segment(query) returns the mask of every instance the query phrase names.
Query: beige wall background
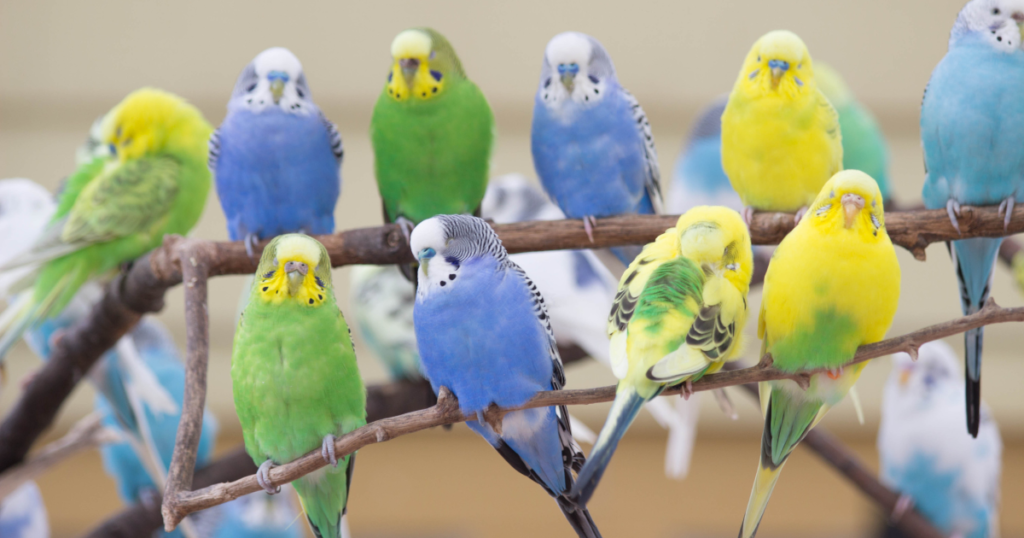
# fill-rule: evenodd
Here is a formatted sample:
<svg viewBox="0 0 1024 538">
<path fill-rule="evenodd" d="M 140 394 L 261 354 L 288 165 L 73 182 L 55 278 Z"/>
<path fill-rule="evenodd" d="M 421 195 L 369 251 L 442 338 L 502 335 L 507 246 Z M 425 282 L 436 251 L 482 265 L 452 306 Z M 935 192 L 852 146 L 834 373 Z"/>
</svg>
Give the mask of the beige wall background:
<svg viewBox="0 0 1024 538">
<path fill-rule="evenodd" d="M 311 2 L 224 1 L 132 2 L 18 2 L 0 0 L 0 177 L 30 177 L 50 188 L 73 169 L 73 154 L 92 122 L 134 88 L 150 84 L 181 94 L 199 106 L 213 124 L 219 124 L 237 74 L 261 49 L 286 45 L 301 58 L 316 101 L 340 128 L 346 148 L 342 197 L 336 210 L 338 230 L 381 223 L 368 134 L 370 113 L 389 67 L 389 44 L 396 33 L 410 26 L 431 25 L 447 36 L 496 111 L 498 143 L 492 165 L 493 174 L 520 173 L 533 178 L 528 136 L 532 104 L 545 43 L 557 32 L 576 29 L 597 36 L 613 56 L 621 82 L 636 95 L 651 117 L 664 177 L 668 177 L 693 117 L 703 105 L 730 89 L 748 47 L 764 32 L 784 27 L 802 35 L 814 57 L 838 67 L 860 99 L 876 112 L 892 146 L 894 187 L 901 200 L 918 201 L 922 174 L 917 128 L 919 100 L 932 68 L 945 52 L 949 29 L 962 3 L 957 0 L 774 1 L 488 2 L 459 1 Z M 361 451 L 350 512 L 356 536 L 570 536 L 553 503 L 461 426 L 452 431 L 418 434 Z M 736 392 L 740 421 L 728 421 L 706 397 L 691 477 L 683 482 L 668 481 L 661 472 L 664 433 L 644 414 L 627 437 L 591 509 L 606 536 L 732 535 L 737 529 L 748 494 L 760 436 L 760 414 Z M 804 450 L 788 466 L 761 529 L 762 536 L 867 535 L 881 516 L 867 500 Z M 1024 408 L 1018 383 L 1024 376 L 1021 327 L 1001 324 L 986 331 L 985 394 L 1006 439 L 1003 535 L 1024 535 Z M 118 510 L 119 504 L 93 453 L 63 464 L 41 480 L 56 536 L 74 536 Z M 900 252 L 904 276 L 899 313 L 890 334 L 899 334 L 960 315 L 954 273 L 943 245 L 932 245 L 926 264 Z M 240 277 L 221 277 L 211 284 L 211 363 L 209 404 L 221 421 L 220 451 L 241 444 L 228 373 Z M 885 358 L 869 366 L 859 385 L 868 423 L 858 426 L 851 404 L 842 404 L 822 423 L 852 445 L 873 466 L 881 390 L 890 366 Z M 10 358 L 8 390 L 0 398 L 0 410 L 10 409 L 20 379 L 39 364 L 23 345 Z M 611 384 L 615 379 L 598 364 L 577 364 L 567 370 L 570 388 Z M 82 385 L 63 410 L 51 438 L 92 409 L 92 390 Z M 224 219 L 213 191 L 194 236 L 225 240 Z M 997 269 L 993 296 L 1004 306 L 1024 305 L 1005 268 Z M 161 318 L 184 344 L 182 294 L 175 289 Z M 357 342 L 361 371 L 368 384 L 387 379 L 370 352 Z M 607 406 L 590 406 L 572 411 L 596 430 L 603 423 Z M 348 306 L 348 269 L 335 270 L 342 309 Z"/>
</svg>

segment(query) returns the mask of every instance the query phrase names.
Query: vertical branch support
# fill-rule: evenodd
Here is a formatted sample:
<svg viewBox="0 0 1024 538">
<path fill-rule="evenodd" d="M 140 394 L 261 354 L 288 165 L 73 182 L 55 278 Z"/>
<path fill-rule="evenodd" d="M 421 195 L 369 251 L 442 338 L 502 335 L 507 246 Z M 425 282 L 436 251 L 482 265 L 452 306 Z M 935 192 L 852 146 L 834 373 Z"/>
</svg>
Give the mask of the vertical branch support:
<svg viewBox="0 0 1024 538">
<path fill-rule="evenodd" d="M 176 441 L 163 497 L 162 512 L 167 532 L 171 531 L 184 516 L 175 508 L 178 497 L 191 491 L 199 442 L 202 429 L 203 416 L 207 387 L 207 372 L 209 351 L 208 279 L 210 254 L 205 247 L 208 243 L 196 241 L 186 241 L 178 250 L 184 288 L 187 343 L 186 381 L 182 414 L 177 433 Z"/>
</svg>

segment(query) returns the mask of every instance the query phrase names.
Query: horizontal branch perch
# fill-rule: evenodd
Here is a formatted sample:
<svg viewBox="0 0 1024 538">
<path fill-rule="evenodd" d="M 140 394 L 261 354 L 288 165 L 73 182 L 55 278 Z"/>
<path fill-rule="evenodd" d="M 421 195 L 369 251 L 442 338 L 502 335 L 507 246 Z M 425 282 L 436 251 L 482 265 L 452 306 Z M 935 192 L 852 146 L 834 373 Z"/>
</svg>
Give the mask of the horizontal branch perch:
<svg viewBox="0 0 1024 538">
<path fill-rule="evenodd" d="M 337 439 L 335 443 L 335 450 L 338 455 L 349 454 L 365 446 L 436 426 L 477 419 L 461 412 L 455 399 L 444 390 L 434 407 L 372 422 Z M 916 357 L 917 349 L 924 343 L 988 324 L 1024 321 L 1024 307 L 1007 309 L 999 307 L 991 299 L 980 311 L 972 315 L 922 329 L 908 334 L 861 347 L 847 366 L 896 352 L 907 352 Z M 164 499 L 165 530 L 170 531 L 188 514 L 220 504 L 261 489 L 253 475 L 228 483 L 219 484 L 192 492 L 181 492 L 174 500 Z M 500 419 L 505 413 L 516 410 L 557 405 L 580 405 L 611 401 L 615 394 L 615 386 L 587 389 L 540 392 L 522 407 L 505 409 L 492 408 L 485 413 L 485 420 L 492 421 Z M 693 390 L 700 391 L 769 380 L 792 379 L 805 382 L 810 372 L 796 374 L 783 372 L 770 366 L 767 359 L 754 367 L 708 375 L 693 384 Z M 294 461 L 274 468 L 270 472 L 271 482 L 278 484 L 287 483 L 323 467 L 325 463 L 318 449 Z M 679 394 L 679 386 L 664 391 L 664 395 Z"/>
</svg>

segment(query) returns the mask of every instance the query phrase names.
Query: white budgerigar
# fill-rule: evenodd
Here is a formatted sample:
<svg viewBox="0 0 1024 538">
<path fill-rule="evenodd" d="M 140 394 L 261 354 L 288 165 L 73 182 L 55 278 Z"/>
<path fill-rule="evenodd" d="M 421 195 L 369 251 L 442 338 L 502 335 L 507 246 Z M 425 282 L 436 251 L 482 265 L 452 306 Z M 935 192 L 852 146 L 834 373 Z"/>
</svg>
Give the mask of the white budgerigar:
<svg viewBox="0 0 1024 538">
<path fill-rule="evenodd" d="M 28 250 L 49 221 L 56 208 L 56 203 L 51 193 L 33 181 L 21 178 L 0 180 L 0 239 L 0 266 L 4 265 L 18 255 Z M 31 272 L 32 267 L 20 267 L 0 274 L 0 296 L 6 296 L 10 286 Z"/>
<path fill-rule="evenodd" d="M 956 354 L 946 343 L 938 341 L 922 345 L 916 363 L 905 353 L 893 354 L 893 369 L 885 388 L 878 444 L 883 482 L 901 493 L 944 534 L 964 538 L 982 538 L 998 536 L 998 514 L 1002 444 L 997 425 L 985 406 L 981 409 L 979 433 L 976 440 L 963 428 L 966 412 L 963 404 L 965 391 Z"/>
<path fill-rule="evenodd" d="M 40 491 L 35 482 L 28 481 L 0 501 L 0 537 L 7 538 L 48 538 L 50 534 L 47 513 Z"/>
</svg>

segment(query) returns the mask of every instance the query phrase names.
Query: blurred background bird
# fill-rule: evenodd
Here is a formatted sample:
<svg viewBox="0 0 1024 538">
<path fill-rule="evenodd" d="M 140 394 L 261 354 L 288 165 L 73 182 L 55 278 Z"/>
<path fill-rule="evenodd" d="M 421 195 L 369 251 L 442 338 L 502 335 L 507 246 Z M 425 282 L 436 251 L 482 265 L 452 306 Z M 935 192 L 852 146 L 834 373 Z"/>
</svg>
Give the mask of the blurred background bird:
<svg viewBox="0 0 1024 538">
<path fill-rule="evenodd" d="M 35 482 L 29 481 L 4 498 L 0 504 L 0 536 L 7 538 L 49 538 L 50 534 L 47 511 L 38 487 Z"/>
<path fill-rule="evenodd" d="M 201 215 L 209 188 L 210 173 L 206 165 L 206 146 L 211 129 L 199 111 L 179 97 L 160 90 L 145 88 L 131 93 L 105 117 L 102 131 L 112 155 L 96 158 L 78 168 L 63 188 L 52 222 L 29 250 L 1 267 L 0 271 L 26 266 L 34 267 L 30 273 L 9 287 L 9 293 L 22 293 L 0 316 L 0 360 L 28 327 L 61 312 L 85 282 L 104 275 L 161 244 L 166 233 L 186 234 Z"/>
<path fill-rule="evenodd" d="M 948 52 L 933 71 L 922 101 L 920 122 L 926 174 L 922 195 L 926 207 L 930 209 L 946 208 L 953 227 L 959 231 L 958 220 L 961 205 L 999 205 L 1008 226 L 1016 202 L 1024 200 L 1024 153 L 1020 149 L 1024 141 L 1024 103 L 1015 97 L 1024 81 L 1024 54 L 1019 21 L 1024 20 L 1024 4 L 1011 0 L 972 0 L 961 10 L 951 31 Z M 989 297 L 994 263 L 1001 243 L 1001 238 L 975 238 L 950 242 L 949 246 L 958 281 L 962 310 L 965 315 L 977 312 Z M 977 436 L 980 421 L 981 362 L 984 327 L 965 332 L 967 430 Z"/>
<path fill-rule="evenodd" d="M 747 54 L 722 116 L 722 163 L 727 175 L 745 207 L 744 218 L 749 223 L 754 210 L 796 212 L 798 221 L 827 180 L 843 167 L 843 153 L 838 114 L 818 88 L 810 53 L 802 40 L 792 32 L 777 29 L 759 38 Z"/>
<path fill-rule="evenodd" d="M 493 113 L 483 93 L 468 77 L 453 47 L 444 36 L 431 28 L 416 28 L 402 31 L 391 44 L 392 65 L 385 85 L 374 107 L 370 127 L 377 183 L 383 204 L 385 222 L 398 222 L 407 236 L 417 223 L 438 214 L 479 214 L 479 207 L 487 185 L 495 129 Z M 401 265 L 403 272 L 411 281 L 415 278 L 414 266 Z"/>
<path fill-rule="evenodd" d="M 651 127 L 640 104 L 620 83 L 609 54 L 596 38 L 577 32 L 565 32 L 555 36 L 547 45 L 535 99 L 531 136 L 531 147 L 535 169 L 546 191 L 568 218 L 583 219 L 585 229 L 592 241 L 595 218 L 629 214 L 653 214 L 662 212 L 660 175 Z M 640 252 L 640 246 L 610 249 L 624 267 Z"/>
<path fill-rule="evenodd" d="M 238 77 L 228 105 L 228 113 L 220 127 L 211 136 L 209 144 L 209 169 L 214 172 L 219 198 L 227 220 L 229 238 L 233 241 L 244 240 L 251 258 L 255 243 L 285 233 L 300 232 L 315 235 L 329 234 L 334 232 L 334 210 L 340 191 L 343 150 L 341 137 L 336 126 L 329 121 L 313 101 L 307 78 L 297 57 L 287 49 L 275 46 L 262 52 L 249 63 Z"/>
<path fill-rule="evenodd" d="M 963 403 L 965 391 L 956 354 L 946 342 L 934 341 L 920 346 L 916 362 L 904 352 L 892 355 L 892 369 L 885 387 L 878 444 L 882 481 L 907 499 L 898 507 L 912 506 L 922 514 L 943 534 L 968 538 L 985 538 L 999 536 L 1000 481 L 1002 468 L 1002 443 L 998 426 L 983 404 L 978 436 L 975 440 L 962 428 L 966 413 Z M 886 536 L 901 536 L 895 529 L 888 529 Z"/>
<path fill-rule="evenodd" d="M 859 346 L 883 340 L 895 315 L 900 293 L 900 269 L 896 253 L 884 227 L 884 201 L 874 180 L 858 170 L 840 172 L 827 182 L 801 222 L 782 240 L 773 257 L 766 274 L 757 334 L 763 341 L 760 356 L 771 355 L 773 366 L 788 373 L 827 368 L 827 372 L 813 374 L 805 387 L 790 379 L 760 383 L 761 408 L 765 421 L 757 472 L 739 534 L 743 538 L 755 536 L 774 487 L 789 456 L 805 435 L 851 390 L 867 362 L 846 366 Z"/>
<path fill-rule="evenodd" d="M 753 265 L 749 233 L 738 212 L 724 207 L 700 206 L 681 216 L 676 225 L 648 244 L 623 275 L 607 324 L 612 371 L 619 380 L 611 410 L 586 464 L 580 472 L 571 497 L 585 507 L 595 491 L 621 439 L 635 418 L 642 404 L 655 398 L 669 385 L 684 383 L 684 398 L 692 394 L 692 382 L 718 370 L 739 351 L 747 312 L 747 297 Z"/>
</svg>

